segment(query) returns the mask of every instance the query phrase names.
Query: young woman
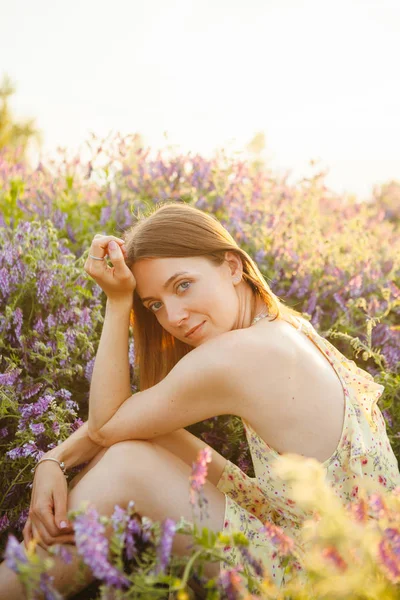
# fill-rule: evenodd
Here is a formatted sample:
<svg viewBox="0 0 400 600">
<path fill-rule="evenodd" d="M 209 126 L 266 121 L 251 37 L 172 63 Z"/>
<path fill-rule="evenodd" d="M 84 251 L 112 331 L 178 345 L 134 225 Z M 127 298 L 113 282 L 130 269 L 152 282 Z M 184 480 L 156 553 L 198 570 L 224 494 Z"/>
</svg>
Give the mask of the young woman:
<svg viewBox="0 0 400 600">
<path fill-rule="evenodd" d="M 256 474 L 252 479 L 214 450 L 205 487 L 209 515 L 204 525 L 215 531 L 243 530 L 250 541 L 250 549 L 278 585 L 284 584 L 284 575 L 267 535 L 260 530 L 268 520 L 282 527 L 293 538 L 305 516 L 291 497 L 291 488 L 274 476 L 272 466 L 282 452 L 316 458 L 326 468 L 326 479 L 344 503 L 356 498 L 354 474 L 376 482 L 377 488 L 390 490 L 400 483 L 398 465 L 386 435 L 385 423 L 377 404 L 384 388 L 316 332 L 310 323 L 275 297 L 255 264 L 214 217 L 182 203 L 166 203 L 127 232 L 124 240 L 111 236 L 95 235 L 84 267 L 107 294 L 106 314 L 91 383 L 88 422 L 59 446 L 46 453 L 36 469 L 29 517 L 24 528 L 24 544 L 34 537 L 40 540 L 39 553 L 46 555 L 46 548 L 55 543 L 73 543 L 72 527 L 62 528 L 68 510 L 77 508 L 83 500 L 92 502 L 101 514 L 111 514 L 115 503 L 125 507 L 132 498 L 139 513 L 154 520 L 192 518 L 188 489 L 191 466 L 199 450 L 207 445 L 184 429 L 190 425 L 217 415 L 233 414 L 242 418 Z M 56 588 L 69 597 L 92 580 L 88 569 L 85 583 L 71 587 L 78 560 L 69 565 L 57 560 L 53 572 Z M 128 356 L 128 327 L 133 317 L 136 363 L 140 370 L 140 392 L 131 396 Z M 0 581 L 0 599 L 24 598 L 21 587 L 14 574 L 3 563 Z M 68 487 L 58 461 L 65 463 L 66 469 L 90 461 Z M 172 552 L 182 555 L 187 554 L 187 536 L 175 536 Z M 221 564 L 208 563 L 206 576 L 217 577 Z M 240 561 L 233 548 L 225 547 L 227 557 Z M 103 260 L 108 254 L 113 268 Z"/>
</svg>

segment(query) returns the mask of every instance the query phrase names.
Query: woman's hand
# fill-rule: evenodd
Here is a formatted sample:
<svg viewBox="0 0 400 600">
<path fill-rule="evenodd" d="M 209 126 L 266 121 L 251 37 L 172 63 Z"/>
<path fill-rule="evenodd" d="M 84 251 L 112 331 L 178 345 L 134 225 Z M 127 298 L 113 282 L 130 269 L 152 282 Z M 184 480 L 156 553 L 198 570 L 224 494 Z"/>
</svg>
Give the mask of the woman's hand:
<svg viewBox="0 0 400 600">
<path fill-rule="evenodd" d="M 24 545 L 28 549 L 28 543 L 35 537 L 39 545 L 45 549 L 53 544 L 74 543 L 74 535 L 72 525 L 68 522 L 67 513 L 68 491 L 67 481 L 59 466 L 51 461 L 45 461 L 36 468 L 33 485 L 29 515 L 23 530 Z M 61 526 L 65 523 L 66 527 Z"/>
<path fill-rule="evenodd" d="M 94 279 L 103 290 L 109 300 L 126 301 L 132 303 L 133 295 L 136 285 L 135 279 L 131 271 L 125 262 L 126 254 L 124 246 L 124 240 L 113 236 L 108 236 L 96 234 L 93 240 L 89 251 L 89 255 L 84 266 L 85 271 Z M 109 267 L 104 259 L 107 254 L 113 266 Z M 90 255 L 97 257 L 92 259 Z"/>
</svg>

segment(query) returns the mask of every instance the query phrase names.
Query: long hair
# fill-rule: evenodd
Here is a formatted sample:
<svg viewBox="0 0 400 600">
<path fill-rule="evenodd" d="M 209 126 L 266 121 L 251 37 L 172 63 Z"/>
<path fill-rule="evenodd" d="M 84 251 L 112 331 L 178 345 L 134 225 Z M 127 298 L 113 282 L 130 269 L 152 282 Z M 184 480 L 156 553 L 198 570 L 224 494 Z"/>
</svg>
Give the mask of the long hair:
<svg viewBox="0 0 400 600">
<path fill-rule="evenodd" d="M 127 253 L 126 263 L 131 267 L 136 261 L 147 258 L 186 257 L 203 256 L 219 266 L 224 262 L 226 251 L 235 252 L 241 259 L 243 266 L 243 278 L 250 286 L 254 294 L 260 296 L 265 303 L 272 321 L 281 317 L 291 320 L 291 316 L 302 316 L 299 312 L 284 304 L 271 290 L 253 259 L 243 250 L 238 245 L 230 234 L 214 216 L 186 204 L 174 202 L 165 202 L 157 207 L 149 214 L 139 219 L 124 235 Z M 194 348 L 177 339 L 161 327 L 154 314 L 144 307 L 135 290 L 133 300 L 133 308 L 131 318 L 133 329 L 135 349 L 135 370 L 139 370 L 139 387 L 142 391 L 156 384 L 164 378 L 181 358 Z"/>
</svg>

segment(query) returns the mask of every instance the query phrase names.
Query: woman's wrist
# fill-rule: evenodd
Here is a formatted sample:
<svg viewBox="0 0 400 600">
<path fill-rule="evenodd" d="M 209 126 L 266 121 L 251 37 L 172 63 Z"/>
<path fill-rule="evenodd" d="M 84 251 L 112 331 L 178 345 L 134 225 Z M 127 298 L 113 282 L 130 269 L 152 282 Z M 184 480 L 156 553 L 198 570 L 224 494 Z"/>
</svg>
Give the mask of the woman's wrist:
<svg viewBox="0 0 400 600">
<path fill-rule="evenodd" d="M 128 296 L 124 296 L 117 298 L 107 298 L 106 307 L 106 311 L 112 311 L 130 313 L 133 305 L 133 295 Z"/>
<path fill-rule="evenodd" d="M 94 457 L 103 447 L 97 444 L 91 440 L 88 434 L 88 423 L 86 422 L 68 438 L 63 442 L 45 453 L 42 458 L 49 457 L 64 463 L 67 471 L 72 468 L 86 462 Z"/>
</svg>

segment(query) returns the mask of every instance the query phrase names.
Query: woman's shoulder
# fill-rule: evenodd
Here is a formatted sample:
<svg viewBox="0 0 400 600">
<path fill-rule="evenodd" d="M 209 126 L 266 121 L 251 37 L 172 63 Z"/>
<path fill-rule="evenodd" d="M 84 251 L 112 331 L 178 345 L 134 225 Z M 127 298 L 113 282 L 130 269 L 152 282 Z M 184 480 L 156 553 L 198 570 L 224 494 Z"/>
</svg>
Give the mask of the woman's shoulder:
<svg viewBox="0 0 400 600">
<path fill-rule="evenodd" d="M 229 331 L 211 339 L 186 355 L 194 362 L 206 362 L 214 365 L 215 369 L 220 370 L 223 375 L 228 367 L 230 374 L 236 373 L 241 376 L 245 375 L 247 370 L 252 368 L 260 363 L 266 364 L 265 357 L 268 356 L 268 363 L 272 369 L 285 363 L 292 355 L 291 345 L 286 342 L 284 324 L 274 321 L 266 322 L 266 319 L 251 327 Z"/>
</svg>

